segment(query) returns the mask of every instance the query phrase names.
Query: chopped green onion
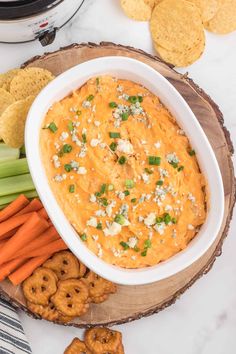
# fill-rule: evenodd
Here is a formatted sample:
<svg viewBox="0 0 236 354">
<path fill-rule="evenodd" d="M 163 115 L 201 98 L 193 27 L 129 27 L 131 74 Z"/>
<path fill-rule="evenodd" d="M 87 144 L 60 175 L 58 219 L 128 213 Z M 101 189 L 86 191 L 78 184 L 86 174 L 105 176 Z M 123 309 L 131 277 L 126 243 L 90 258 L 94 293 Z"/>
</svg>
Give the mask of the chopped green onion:
<svg viewBox="0 0 236 354">
<path fill-rule="evenodd" d="M 73 184 L 69 185 L 69 191 L 70 193 L 74 193 L 75 191 L 75 186 L 76 185 Z"/>
<path fill-rule="evenodd" d="M 131 201 L 133 203 L 135 203 L 137 200 L 137 198 L 132 198 Z"/>
<path fill-rule="evenodd" d="M 116 108 L 118 106 L 116 102 L 110 102 L 109 105 L 110 108 Z"/>
<path fill-rule="evenodd" d="M 129 179 L 126 179 L 125 182 L 125 186 L 129 189 L 133 188 L 135 184 L 133 180 Z"/>
<path fill-rule="evenodd" d="M 170 165 L 172 165 L 172 167 L 176 169 L 178 167 L 178 163 L 174 162 L 169 162 Z"/>
<path fill-rule="evenodd" d="M 147 168 L 144 169 L 147 174 L 153 174 L 153 171 L 151 169 Z"/>
<path fill-rule="evenodd" d="M 162 180 L 158 180 L 156 183 L 156 185 L 162 186 L 164 182 Z"/>
<path fill-rule="evenodd" d="M 113 184 L 108 184 L 107 189 L 109 191 L 115 190 L 114 189 L 114 185 Z"/>
<path fill-rule="evenodd" d="M 80 116 L 82 114 L 81 110 L 77 110 L 76 113 L 77 116 Z"/>
<path fill-rule="evenodd" d="M 62 149 L 63 153 L 70 153 L 72 150 L 72 146 L 70 144 L 66 144 L 62 146 L 64 147 Z"/>
<path fill-rule="evenodd" d="M 110 139 L 111 138 L 120 138 L 121 137 L 119 132 L 109 132 Z"/>
<path fill-rule="evenodd" d="M 129 116 L 129 113 L 125 112 L 121 114 L 122 121 L 127 121 Z"/>
<path fill-rule="evenodd" d="M 70 172 L 72 170 L 72 166 L 70 164 L 66 164 L 65 163 L 64 168 L 66 171 L 66 172 Z"/>
<path fill-rule="evenodd" d="M 84 233 L 80 236 L 82 240 L 82 241 L 86 241 L 87 239 L 87 237 L 85 233 Z"/>
<path fill-rule="evenodd" d="M 163 217 L 157 217 L 156 219 L 156 223 L 159 224 L 163 222 L 163 220 L 164 222 Z"/>
<path fill-rule="evenodd" d="M 175 224 L 177 223 L 177 219 L 176 218 L 172 218 L 171 221 L 174 225 Z"/>
<path fill-rule="evenodd" d="M 88 96 L 86 100 L 88 101 L 92 101 L 94 98 L 94 94 L 93 96 L 92 94 Z"/>
<path fill-rule="evenodd" d="M 99 230 L 103 229 L 102 228 L 102 223 L 100 222 L 98 223 L 96 228 Z"/>
<path fill-rule="evenodd" d="M 71 122 L 70 120 L 68 123 L 68 128 L 70 132 L 74 129 L 73 124 L 72 120 Z"/>
<path fill-rule="evenodd" d="M 125 249 L 123 250 L 128 250 L 129 248 L 129 246 L 126 242 L 122 241 L 121 240 L 120 245 Z"/>
<path fill-rule="evenodd" d="M 188 154 L 191 156 L 197 155 L 196 154 L 195 150 L 190 150 L 189 152 L 188 150 Z"/>
<path fill-rule="evenodd" d="M 127 190 L 124 191 L 125 196 L 131 195 L 129 194 L 131 193 Z"/>
<path fill-rule="evenodd" d="M 133 249 L 135 252 L 139 252 L 140 250 L 140 248 L 136 246 L 135 245 Z"/>
<path fill-rule="evenodd" d="M 114 220 L 115 222 L 121 225 L 124 225 L 126 220 L 124 216 L 121 214 L 117 214 Z"/>
<path fill-rule="evenodd" d="M 86 144 L 87 140 L 86 134 L 82 134 L 82 140 L 84 144 L 85 142 Z"/>
<path fill-rule="evenodd" d="M 179 166 L 177 170 L 178 170 L 179 173 L 181 171 L 184 170 L 184 166 Z"/>
<path fill-rule="evenodd" d="M 145 250 L 147 248 L 151 248 L 151 241 L 152 240 L 149 239 L 145 240 L 144 244 Z"/>
<path fill-rule="evenodd" d="M 107 198 L 100 198 L 99 200 L 102 205 L 104 206 L 108 206 L 108 203 Z"/>
<path fill-rule="evenodd" d="M 96 85 L 98 86 L 100 82 L 99 78 L 97 76 L 96 81 Z"/>
<path fill-rule="evenodd" d="M 166 225 L 170 223 L 171 221 L 171 216 L 167 213 L 166 212 L 163 216 L 164 222 Z"/>
<path fill-rule="evenodd" d="M 147 249 L 145 249 L 145 250 L 141 252 L 141 256 L 144 257 L 147 255 Z"/>
<path fill-rule="evenodd" d="M 118 163 L 121 165 L 125 164 L 125 163 L 127 160 L 128 159 L 124 156 L 122 156 L 118 159 Z"/>
<path fill-rule="evenodd" d="M 148 159 L 149 165 L 155 165 L 159 166 L 161 163 L 161 158 L 157 156 L 148 156 Z"/>
<path fill-rule="evenodd" d="M 47 128 L 50 129 L 54 134 L 58 129 L 58 128 L 54 122 L 51 122 Z"/>
<path fill-rule="evenodd" d="M 97 197 L 101 197 L 102 194 L 99 192 L 95 192 L 95 196 Z"/>
<path fill-rule="evenodd" d="M 100 191 L 101 194 L 104 194 L 106 190 L 107 185 L 106 184 L 102 184 Z"/>
<path fill-rule="evenodd" d="M 111 147 L 109 148 L 113 151 L 115 151 L 117 147 L 117 143 L 116 142 L 112 142 L 109 147 Z"/>
<path fill-rule="evenodd" d="M 138 97 L 138 100 L 141 104 L 143 101 L 143 97 L 140 95 L 136 96 Z"/>
<path fill-rule="evenodd" d="M 136 96 L 129 96 L 128 100 L 130 103 L 135 104 L 137 101 L 138 103 L 138 97 Z"/>
</svg>

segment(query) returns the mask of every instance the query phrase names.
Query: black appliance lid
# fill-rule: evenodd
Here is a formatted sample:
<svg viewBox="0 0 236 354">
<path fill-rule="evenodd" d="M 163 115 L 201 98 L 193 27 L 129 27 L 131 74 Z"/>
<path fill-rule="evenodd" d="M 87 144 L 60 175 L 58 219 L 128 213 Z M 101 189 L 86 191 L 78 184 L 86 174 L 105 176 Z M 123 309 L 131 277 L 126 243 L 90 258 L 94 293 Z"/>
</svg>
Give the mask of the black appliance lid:
<svg viewBox="0 0 236 354">
<path fill-rule="evenodd" d="M 9 20 L 18 19 L 35 15 L 39 14 L 57 5 L 63 1 L 64 0 L 0 0 L 0 20 Z"/>
</svg>

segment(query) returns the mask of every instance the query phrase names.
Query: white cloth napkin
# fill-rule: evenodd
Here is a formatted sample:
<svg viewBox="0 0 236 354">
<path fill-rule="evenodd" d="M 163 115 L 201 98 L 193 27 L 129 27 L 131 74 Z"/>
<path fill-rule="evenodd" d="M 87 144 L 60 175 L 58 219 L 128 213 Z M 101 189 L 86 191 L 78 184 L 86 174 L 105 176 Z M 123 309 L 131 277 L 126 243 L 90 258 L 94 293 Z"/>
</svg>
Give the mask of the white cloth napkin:
<svg viewBox="0 0 236 354">
<path fill-rule="evenodd" d="M 0 299 L 0 354 L 32 354 L 32 352 L 27 339 L 15 308 L 5 301 Z"/>
</svg>

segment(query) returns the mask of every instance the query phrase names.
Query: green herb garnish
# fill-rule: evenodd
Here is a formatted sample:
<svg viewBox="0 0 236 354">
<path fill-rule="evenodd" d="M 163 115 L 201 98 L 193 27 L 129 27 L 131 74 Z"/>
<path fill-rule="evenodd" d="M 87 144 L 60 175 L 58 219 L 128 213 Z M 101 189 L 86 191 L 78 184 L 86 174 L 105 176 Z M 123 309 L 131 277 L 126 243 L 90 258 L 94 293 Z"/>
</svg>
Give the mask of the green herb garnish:
<svg viewBox="0 0 236 354">
<path fill-rule="evenodd" d="M 117 106 L 118 106 L 116 102 L 110 102 L 109 105 L 110 108 L 117 108 Z"/>
<path fill-rule="evenodd" d="M 128 159 L 124 156 L 122 156 L 118 159 L 118 163 L 121 165 L 125 164 L 125 163 L 127 160 Z"/>
<path fill-rule="evenodd" d="M 144 257 L 147 255 L 147 249 L 145 249 L 145 250 L 141 252 L 141 256 Z"/>
<path fill-rule="evenodd" d="M 143 97 L 140 95 L 136 96 L 138 97 L 138 100 L 141 104 L 143 101 Z"/>
<path fill-rule="evenodd" d="M 162 180 L 158 180 L 156 183 L 156 185 L 161 186 L 162 186 L 164 182 Z"/>
<path fill-rule="evenodd" d="M 71 164 L 66 164 L 65 163 L 64 168 L 66 171 L 67 172 L 69 172 L 73 169 L 72 168 Z"/>
<path fill-rule="evenodd" d="M 129 189 L 133 188 L 135 184 L 133 180 L 129 179 L 126 179 L 125 182 L 125 186 Z"/>
<path fill-rule="evenodd" d="M 74 193 L 75 191 L 75 186 L 76 185 L 73 184 L 69 185 L 69 191 L 70 193 Z"/>
<path fill-rule="evenodd" d="M 51 122 L 46 129 L 48 129 L 52 131 L 54 134 L 58 129 L 58 128 L 54 122 Z"/>
<path fill-rule="evenodd" d="M 127 190 L 126 190 L 123 192 L 125 195 L 126 196 L 130 195 L 130 192 Z"/>
<path fill-rule="evenodd" d="M 138 97 L 136 96 L 129 96 L 128 100 L 130 103 L 135 104 L 137 101 L 138 103 Z"/>
<path fill-rule="evenodd" d="M 111 138 L 120 138 L 121 137 L 119 132 L 109 132 L 110 139 Z"/>
<path fill-rule="evenodd" d="M 151 174 L 153 174 L 153 171 L 151 169 L 147 168 L 144 169 L 146 173 L 150 175 Z"/>
<path fill-rule="evenodd" d="M 101 197 L 102 194 L 99 192 L 95 192 L 95 196 L 97 197 Z"/>
<path fill-rule="evenodd" d="M 151 241 L 152 240 L 148 239 L 146 241 L 145 239 L 144 246 L 145 250 L 147 248 L 151 248 Z"/>
<path fill-rule="evenodd" d="M 155 165 L 159 166 L 161 163 L 161 158 L 157 156 L 148 156 L 148 159 L 149 165 Z"/>
<path fill-rule="evenodd" d="M 114 220 L 115 222 L 121 225 L 124 225 L 126 220 L 124 216 L 122 214 L 118 214 L 118 216 L 117 214 Z"/>
<path fill-rule="evenodd" d="M 135 252 L 139 252 L 140 250 L 140 248 L 136 246 L 135 245 L 133 249 Z"/>
<path fill-rule="evenodd" d="M 137 198 L 132 198 L 131 201 L 133 203 L 135 203 L 137 200 Z"/>
<path fill-rule="evenodd" d="M 100 191 L 101 194 L 104 194 L 106 190 L 107 186 L 106 184 L 102 184 Z"/>
<path fill-rule="evenodd" d="M 86 241 L 87 240 L 87 236 L 84 232 L 80 237 L 81 237 L 82 241 Z"/>
<path fill-rule="evenodd" d="M 103 206 L 108 206 L 108 203 L 107 198 L 100 198 L 99 201 Z"/>
<path fill-rule="evenodd" d="M 81 110 L 77 110 L 76 113 L 77 116 L 80 116 L 82 114 Z"/>
<path fill-rule="evenodd" d="M 96 85 L 98 86 L 100 82 L 99 78 L 97 76 L 96 81 Z"/>
<path fill-rule="evenodd" d="M 175 224 L 177 223 L 177 219 L 176 218 L 172 218 L 171 221 L 174 225 Z"/>
<path fill-rule="evenodd" d="M 177 167 L 178 169 L 178 163 L 174 162 L 169 162 L 170 165 L 172 165 L 172 167 L 176 169 Z"/>
<path fill-rule="evenodd" d="M 195 150 L 190 150 L 189 152 L 188 150 L 188 154 L 191 156 L 197 155 L 196 154 Z"/>
<path fill-rule="evenodd" d="M 88 96 L 86 100 L 90 102 L 91 101 L 94 99 L 94 94 L 93 96 L 92 94 Z"/>
<path fill-rule="evenodd" d="M 179 172 L 183 170 L 184 170 L 184 165 L 183 167 L 182 165 L 178 167 L 177 171 Z"/>
<path fill-rule="evenodd" d="M 63 145 L 62 151 L 64 152 L 62 153 L 70 153 L 72 150 L 72 146 L 68 144 L 64 144 L 66 145 Z"/>
<path fill-rule="evenodd" d="M 109 146 L 112 151 L 115 151 L 117 147 L 117 143 L 116 142 L 112 142 Z"/>
<path fill-rule="evenodd" d="M 127 121 L 129 116 L 129 113 L 125 112 L 121 114 L 122 121 Z"/>
<path fill-rule="evenodd" d="M 167 225 L 168 224 L 171 222 L 171 216 L 167 213 L 166 212 L 163 216 L 164 223 Z"/>
<path fill-rule="evenodd" d="M 123 250 L 128 250 L 129 248 L 129 246 L 126 242 L 122 241 L 121 240 L 120 245 L 125 249 Z"/>
<path fill-rule="evenodd" d="M 68 128 L 70 132 L 74 129 L 73 124 L 72 120 L 71 122 L 70 120 L 68 123 Z"/>
<path fill-rule="evenodd" d="M 86 144 L 87 140 L 86 134 L 82 134 L 82 140 L 84 144 L 85 142 Z"/>
<path fill-rule="evenodd" d="M 157 217 L 156 219 L 156 223 L 159 224 L 163 222 L 164 221 L 163 217 Z"/>
<path fill-rule="evenodd" d="M 99 230 L 103 229 L 102 228 L 102 223 L 100 222 L 98 223 L 96 228 Z"/>
</svg>

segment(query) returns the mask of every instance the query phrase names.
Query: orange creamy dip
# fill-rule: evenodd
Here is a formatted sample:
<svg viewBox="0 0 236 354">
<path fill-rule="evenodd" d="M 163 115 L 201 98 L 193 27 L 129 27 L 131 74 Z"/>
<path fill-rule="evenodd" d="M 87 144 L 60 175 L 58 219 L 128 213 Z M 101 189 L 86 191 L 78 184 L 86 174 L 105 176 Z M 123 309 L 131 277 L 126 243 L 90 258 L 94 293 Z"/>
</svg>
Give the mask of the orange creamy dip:
<svg viewBox="0 0 236 354">
<path fill-rule="evenodd" d="M 204 190 L 205 182 L 199 168 L 195 153 L 190 147 L 188 139 L 180 128 L 171 114 L 158 98 L 145 88 L 128 80 L 120 80 L 107 76 L 90 79 L 85 85 L 51 107 L 44 120 L 40 138 L 41 155 L 51 187 L 60 206 L 69 220 L 89 249 L 106 262 L 126 268 L 136 268 L 154 265 L 169 258 L 186 247 L 206 219 L 205 202 L 206 197 Z"/>
</svg>

